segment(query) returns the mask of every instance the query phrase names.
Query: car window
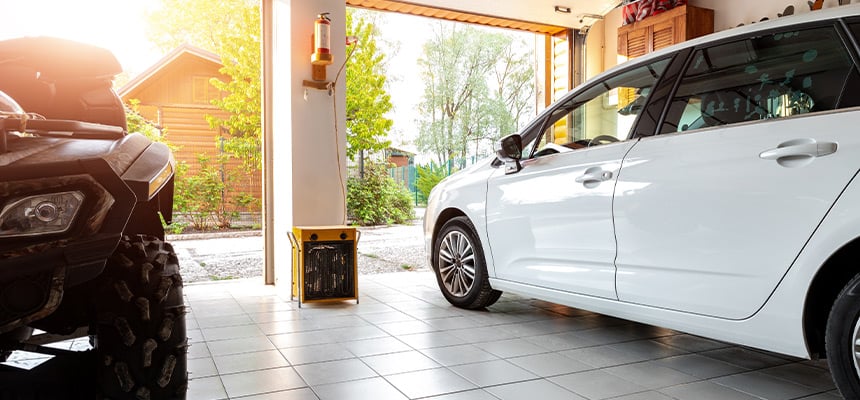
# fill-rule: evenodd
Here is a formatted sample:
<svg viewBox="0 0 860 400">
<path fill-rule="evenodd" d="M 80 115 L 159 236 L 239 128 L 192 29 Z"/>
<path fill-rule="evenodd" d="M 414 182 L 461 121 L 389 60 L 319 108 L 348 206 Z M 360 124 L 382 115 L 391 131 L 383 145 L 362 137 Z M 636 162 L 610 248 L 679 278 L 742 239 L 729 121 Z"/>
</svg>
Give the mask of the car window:
<svg viewBox="0 0 860 400">
<path fill-rule="evenodd" d="M 663 59 L 649 64 L 643 65 L 609 78 L 559 105 L 549 114 L 544 130 L 538 139 L 535 156 L 609 143 L 627 139 L 638 114 L 643 108 L 652 89 L 668 64 L 670 59 Z"/>
<path fill-rule="evenodd" d="M 679 132 L 729 124 L 778 118 L 839 108 L 842 90 L 857 90 L 857 70 L 834 27 L 825 27 L 766 35 L 732 42 L 697 50 L 683 76 L 662 129 L 662 133 Z M 842 107 L 851 106 L 850 102 L 843 101 Z"/>
</svg>

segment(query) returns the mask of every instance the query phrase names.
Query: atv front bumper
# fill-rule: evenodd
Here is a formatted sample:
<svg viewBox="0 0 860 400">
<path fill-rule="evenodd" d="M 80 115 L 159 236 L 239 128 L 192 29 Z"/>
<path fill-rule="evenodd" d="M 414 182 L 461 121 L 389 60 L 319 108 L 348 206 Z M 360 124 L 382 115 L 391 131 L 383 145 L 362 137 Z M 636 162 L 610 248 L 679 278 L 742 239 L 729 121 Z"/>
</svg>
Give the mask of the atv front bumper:
<svg viewBox="0 0 860 400">
<path fill-rule="evenodd" d="M 11 166 L 0 166 L 3 172 L 0 176 L 0 334 L 43 318 L 55 311 L 61 302 L 65 289 L 84 283 L 99 275 L 122 237 L 136 208 L 153 208 L 151 215 L 163 210 L 168 220 L 171 208 L 174 160 L 164 145 L 153 143 L 139 135 L 129 135 L 120 140 L 108 141 L 97 140 L 65 141 L 50 148 L 58 162 L 45 162 L 45 153 L 29 157 L 33 162 L 23 159 Z M 59 210 L 72 208 L 74 213 L 67 227 L 61 224 L 53 228 L 39 228 L 36 234 L 28 233 L 29 229 Z M 83 159 L 64 159 L 63 155 L 83 145 L 90 151 L 101 149 L 106 151 Z M 40 199 L 55 199 L 63 196 L 80 199 L 79 203 L 43 207 Z M 26 216 L 3 217 L 13 212 Z M 46 209 L 44 215 L 40 214 L 40 207 Z"/>
</svg>

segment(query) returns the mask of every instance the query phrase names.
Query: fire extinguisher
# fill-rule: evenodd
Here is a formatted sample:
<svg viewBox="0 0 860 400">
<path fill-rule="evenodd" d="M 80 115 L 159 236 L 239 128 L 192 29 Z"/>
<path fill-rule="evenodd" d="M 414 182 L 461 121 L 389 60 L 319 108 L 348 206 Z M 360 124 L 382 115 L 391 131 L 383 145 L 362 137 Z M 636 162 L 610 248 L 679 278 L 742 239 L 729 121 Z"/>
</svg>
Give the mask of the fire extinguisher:
<svg viewBox="0 0 860 400">
<path fill-rule="evenodd" d="M 314 51 L 312 55 L 312 64 L 317 65 L 330 65 L 333 61 L 333 57 L 331 53 L 331 42 L 330 37 L 331 21 L 328 17 L 329 13 L 320 13 L 314 23 Z"/>
</svg>

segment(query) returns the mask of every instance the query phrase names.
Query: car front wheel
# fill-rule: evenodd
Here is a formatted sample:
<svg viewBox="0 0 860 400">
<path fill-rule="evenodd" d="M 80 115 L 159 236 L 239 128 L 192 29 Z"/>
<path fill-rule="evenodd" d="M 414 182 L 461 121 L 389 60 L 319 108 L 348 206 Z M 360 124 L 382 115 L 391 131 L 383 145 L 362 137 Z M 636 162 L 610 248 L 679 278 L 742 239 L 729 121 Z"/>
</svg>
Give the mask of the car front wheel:
<svg viewBox="0 0 860 400">
<path fill-rule="evenodd" d="M 458 217 L 450 220 L 442 228 L 435 242 L 433 258 L 437 281 L 444 296 L 454 306 L 469 309 L 479 309 L 494 304 L 499 298 L 502 292 L 492 289 L 489 283 L 485 260 L 480 243 L 472 223 L 466 217 Z"/>
<path fill-rule="evenodd" d="M 838 296 L 830 313 L 828 319 L 825 342 L 828 361 L 832 376 L 843 397 L 847 399 L 853 399 L 860 398 L 860 275 L 857 275 L 845 286 Z"/>
</svg>

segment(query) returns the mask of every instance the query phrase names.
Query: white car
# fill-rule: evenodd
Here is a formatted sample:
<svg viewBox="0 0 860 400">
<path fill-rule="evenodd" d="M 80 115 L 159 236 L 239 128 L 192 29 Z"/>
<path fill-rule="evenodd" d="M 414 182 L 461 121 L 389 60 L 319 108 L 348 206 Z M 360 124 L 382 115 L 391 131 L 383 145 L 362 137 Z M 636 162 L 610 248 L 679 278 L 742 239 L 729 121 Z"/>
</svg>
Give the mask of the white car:
<svg viewBox="0 0 860 400">
<path fill-rule="evenodd" d="M 504 291 L 798 357 L 827 357 L 837 386 L 845 398 L 860 398 L 860 183 L 857 177 L 860 166 L 860 7 L 844 6 L 734 29 L 694 40 L 623 64 L 585 83 L 548 108 L 519 133 L 501 139 L 497 157 L 475 165 L 442 181 L 431 193 L 424 221 L 426 247 L 442 293 L 453 305 L 473 310 L 493 304 Z"/>
</svg>

